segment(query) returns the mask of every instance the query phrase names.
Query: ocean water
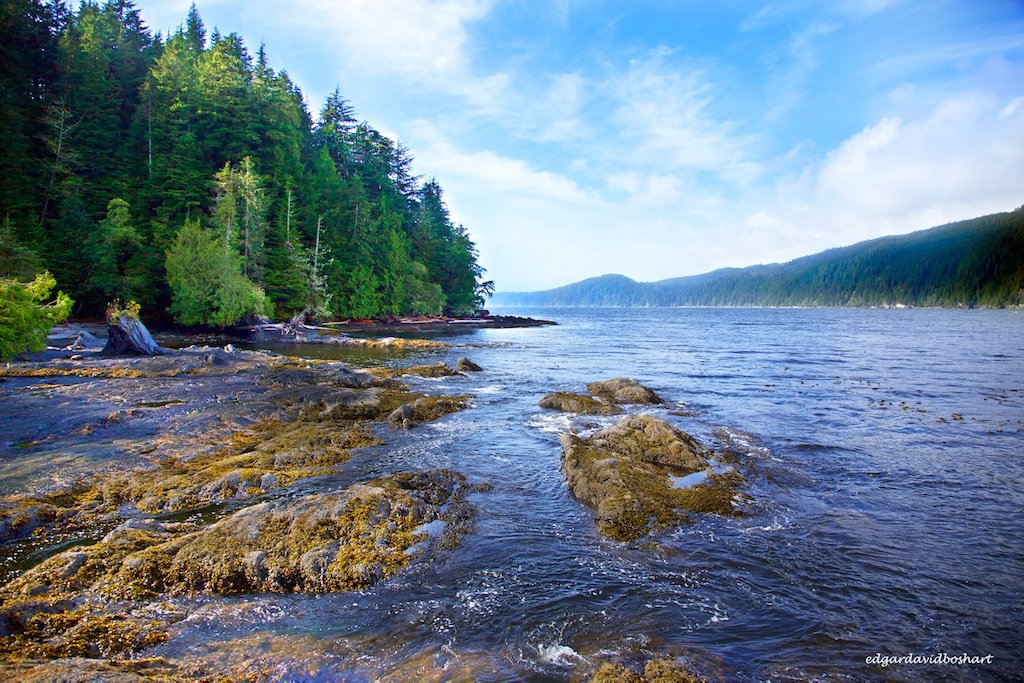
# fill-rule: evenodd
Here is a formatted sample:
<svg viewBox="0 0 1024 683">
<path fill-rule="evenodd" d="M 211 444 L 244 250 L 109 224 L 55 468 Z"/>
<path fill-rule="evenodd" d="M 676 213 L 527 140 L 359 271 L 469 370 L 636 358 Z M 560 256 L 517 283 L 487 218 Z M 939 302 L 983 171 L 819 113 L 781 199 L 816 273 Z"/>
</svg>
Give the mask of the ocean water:
<svg viewBox="0 0 1024 683">
<path fill-rule="evenodd" d="M 1024 675 L 1024 311 L 812 309 L 511 309 L 498 312 L 554 319 L 559 326 L 434 334 L 455 348 L 396 356 L 317 349 L 356 364 L 404 364 L 472 358 L 486 371 L 453 378 L 409 380 L 414 390 L 472 394 L 472 408 L 405 432 L 386 432 L 387 445 L 361 452 L 336 474 L 302 483 L 304 490 L 330 490 L 393 471 L 449 467 L 494 490 L 469 497 L 478 510 L 476 529 L 456 548 L 367 591 L 332 595 L 196 598 L 170 641 L 147 654 L 198 656 L 213 663 L 269 662 L 280 680 L 376 679 L 568 680 L 604 660 L 636 664 L 660 656 L 680 657 L 707 676 L 729 680 L 1017 680 Z M 573 417 L 538 408 L 537 400 L 553 390 L 583 391 L 588 382 L 624 376 L 637 379 L 667 399 L 668 405 L 628 409 L 658 415 L 713 447 L 738 454 L 749 483 L 742 518 L 698 517 L 694 523 L 628 545 L 598 536 L 591 511 L 572 497 L 561 471 L 559 433 L 607 425 L 620 418 Z M 991 656 L 992 664 L 867 664 L 873 655 L 939 657 Z"/>
</svg>

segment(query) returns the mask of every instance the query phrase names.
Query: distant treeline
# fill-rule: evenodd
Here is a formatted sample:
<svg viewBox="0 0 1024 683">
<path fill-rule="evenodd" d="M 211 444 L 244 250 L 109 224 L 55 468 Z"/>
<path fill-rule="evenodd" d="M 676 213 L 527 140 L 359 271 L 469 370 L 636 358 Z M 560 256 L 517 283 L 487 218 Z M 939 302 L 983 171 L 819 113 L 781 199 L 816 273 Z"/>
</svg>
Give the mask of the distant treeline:
<svg viewBox="0 0 1024 683">
<path fill-rule="evenodd" d="M 356 119 L 351 104 L 336 91 L 313 117 L 288 73 L 271 69 L 263 46 L 253 55 L 236 33 L 208 32 L 194 4 L 180 29 L 166 36 L 150 33 L 131 0 L 85 1 L 74 12 L 61 0 L 3 0 L 0 15 L 0 276 L 25 281 L 46 269 L 75 301 L 78 315 L 98 315 L 113 298 L 138 301 L 148 317 L 170 316 L 185 324 L 226 325 L 249 312 L 273 310 L 279 318 L 306 311 L 318 316 L 361 317 L 473 310 L 493 285 L 482 280 L 476 249 L 465 229 L 450 220 L 439 184 L 413 176 L 410 150 Z"/>
<path fill-rule="evenodd" d="M 642 284 L 622 275 L 605 275 L 546 291 L 527 293 L 497 293 L 490 302 L 496 306 L 881 306 L 885 305 L 995 307 L 1024 305 L 1024 206 L 1011 212 L 995 214 L 904 235 L 876 239 L 797 259 L 788 263 L 719 270 L 707 274 Z"/>
</svg>

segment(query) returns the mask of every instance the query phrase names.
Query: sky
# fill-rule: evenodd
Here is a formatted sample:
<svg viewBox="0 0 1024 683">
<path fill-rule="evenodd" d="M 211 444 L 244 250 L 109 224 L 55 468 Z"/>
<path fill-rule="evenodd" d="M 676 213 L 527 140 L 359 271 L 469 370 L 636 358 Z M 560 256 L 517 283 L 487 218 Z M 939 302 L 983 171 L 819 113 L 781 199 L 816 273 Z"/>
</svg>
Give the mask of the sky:
<svg viewBox="0 0 1024 683">
<path fill-rule="evenodd" d="M 272 68 L 286 71 L 302 89 L 314 117 L 336 86 L 352 104 L 358 117 L 412 150 L 415 173 L 440 182 L 453 219 L 467 228 L 498 291 L 540 290 L 611 272 L 646 282 L 730 267 L 784 261 L 833 247 L 1015 208 L 1024 204 L 1024 0 L 782 0 L 766 3 L 729 0 L 198 0 L 206 27 L 240 34 L 252 51 L 265 42 Z M 181 26 L 192 0 L 136 0 L 150 29 L 166 32 Z"/>
</svg>

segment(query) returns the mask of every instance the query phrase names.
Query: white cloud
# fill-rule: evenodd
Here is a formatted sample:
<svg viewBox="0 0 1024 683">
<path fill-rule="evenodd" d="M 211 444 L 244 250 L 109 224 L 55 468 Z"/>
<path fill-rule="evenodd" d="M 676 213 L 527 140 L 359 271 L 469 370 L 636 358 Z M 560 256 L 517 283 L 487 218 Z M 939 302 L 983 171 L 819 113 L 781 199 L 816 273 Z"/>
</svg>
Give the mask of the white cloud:
<svg viewBox="0 0 1024 683">
<path fill-rule="evenodd" d="M 577 204 L 586 204 L 595 201 L 596 197 L 586 192 L 574 181 L 562 175 L 534 168 L 528 163 L 520 159 L 503 156 L 491 150 L 464 151 L 459 149 L 427 122 L 420 121 L 410 125 L 418 142 L 417 150 L 418 163 L 446 181 L 453 178 L 469 180 L 477 187 L 476 192 L 498 193 L 492 196 L 496 199 L 506 195 L 514 195 Z"/>
<path fill-rule="evenodd" d="M 948 98 L 923 115 L 913 118 L 885 117 L 842 142 L 801 174 L 778 183 L 769 211 L 747 218 L 749 238 L 760 242 L 768 260 L 784 260 L 822 249 L 891 234 L 897 234 L 1014 208 L 1024 202 L 1024 108 L 1018 107 L 1024 97 L 1007 101 L 974 91 Z M 758 240 L 762 233 L 771 239 Z"/>
<path fill-rule="evenodd" d="M 667 64 L 668 49 L 659 49 L 646 58 L 631 61 L 628 69 L 611 77 L 609 88 L 617 103 L 613 116 L 620 140 L 615 149 L 616 154 L 634 164 L 659 168 L 709 171 L 733 180 L 748 179 L 757 173 L 759 167 L 747 157 L 746 142 L 734 132 L 734 122 L 718 118 L 713 111 L 714 91 L 705 73 L 695 67 L 686 69 Z"/>
</svg>

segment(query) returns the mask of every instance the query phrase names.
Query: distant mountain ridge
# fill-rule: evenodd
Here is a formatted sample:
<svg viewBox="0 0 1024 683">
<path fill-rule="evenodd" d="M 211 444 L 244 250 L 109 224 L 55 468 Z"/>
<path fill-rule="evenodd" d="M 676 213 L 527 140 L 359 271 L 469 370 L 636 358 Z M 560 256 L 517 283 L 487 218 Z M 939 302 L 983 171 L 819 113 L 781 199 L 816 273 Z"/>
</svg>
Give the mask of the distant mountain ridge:
<svg viewBox="0 0 1024 683">
<path fill-rule="evenodd" d="M 497 292 L 488 303 L 492 306 L 580 306 L 584 307 L 647 306 L 978 306 L 995 307 L 1024 305 L 1024 205 L 1016 210 L 957 222 L 904 235 L 879 238 L 802 257 L 786 263 L 722 269 L 699 275 L 668 279 L 655 282 L 637 282 L 623 275 L 602 275 L 554 289 L 536 292 Z"/>
</svg>

